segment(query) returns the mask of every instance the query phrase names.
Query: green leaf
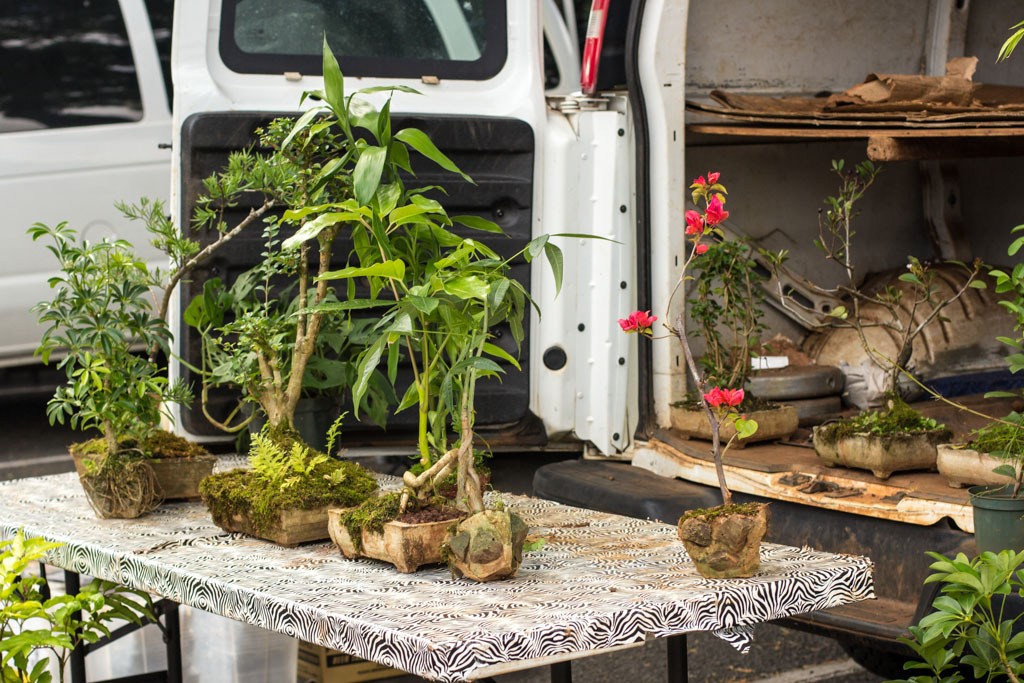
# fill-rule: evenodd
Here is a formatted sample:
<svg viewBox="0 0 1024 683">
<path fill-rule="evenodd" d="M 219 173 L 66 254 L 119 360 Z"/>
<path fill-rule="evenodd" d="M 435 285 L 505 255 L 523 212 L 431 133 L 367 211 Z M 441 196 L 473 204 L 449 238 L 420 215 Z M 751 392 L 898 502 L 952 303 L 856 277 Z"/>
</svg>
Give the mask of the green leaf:
<svg viewBox="0 0 1024 683">
<path fill-rule="evenodd" d="M 971 281 L 969 287 L 977 289 L 987 289 L 987 284 L 984 280 L 976 279 Z"/>
<path fill-rule="evenodd" d="M 476 275 L 469 275 L 456 278 L 452 280 L 443 283 L 444 291 L 461 299 L 469 299 L 473 298 L 483 300 L 487 299 L 489 288 L 486 282 Z"/>
<path fill-rule="evenodd" d="M 500 226 L 492 221 L 483 218 L 478 216 L 468 215 L 459 215 L 450 217 L 453 222 L 473 229 L 492 233 L 505 234 Z"/>
<path fill-rule="evenodd" d="M 394 135 L 395 139 L 402 141 L 439 166 L 444 169 L 458 174 L 468 181 L 472 183 L 472 179 L 458 168 L 449 158 L 440 151 L 423 131 L 415 128 L 406 128 L 399 131 Z"/>
<path fill-rule="evenodd" d="M 344 79 L 338 62 L 328 43 L 325 35 L 323 41 L 323 74 L 325 87 L 324 99 L 339 116 L 345 111 L 344 92 Z"/>
<path fill-rule="evenodd" d="M 544 234 L 532 240 L 527 246 L 524 252 L 524 256 L 528 262 L 532 261 L 545 250 L 543 249 L 550 239 L 550 235 Z"/>
<path fill-rule="evenodd" d="M 488 342 L 482 346 L 483 352 L 487 354 L 504 360 L 514 366 L 518 370 L 522 370 L 517 360 L 502 348 Z"/>
<path fill-rule="evenodd" d="M 923 286 L 924 284 L 920 278 L 916 275 L 912 273 L 903 273 L 897 278 L 901 281 L 907 282 Z"/>
<path fill-rule="evenodd" d="M 992 472 L 995 474 L 1007 476 L 1012 478 L 1016 476 L 1016 470 L 1012 465 L 1008 464 L 1001 464 L 993 469 Z"/>
<path fill-rule="evenodd" d="M 293 235 L 282 242 L 282 249 L 289 250 L 297 248 L 305 241 L 316 238 L 322 231 L 338 223 L 358 220 L 362 214 L 355 212 L 333 212 L 323 214 L 307 222 Z"/>
<path fill-rule="evenodd" d="M 393 302 L 383 300 L 369 299 L 351 299 L 353 300 L 337 301 L 323 303 L 305 310 L 312 310 L 328 312 L 341 312 L 346 311 L 385 307 L 391 306 Z"/>
<path fill-rule="evenodd" d="M 412 383 L 407 389 L 400 402 L 395 410 L 396 413 L 418 404 L 419 402 L 419 395 L 416 384 Z"/>
<path fill-rule="evenodd" d="M 556 286 L 556 297 L 560 290 L 562 283 L 564 258 L 561 249 L 552 243 L 548 242 L 544 244 L 544 251 L 548 262 L 552 270 Z"/>
<path fill-rule="evenodd" d="M 282 143 L 282 149 L 286 149 L 296 136 L 303 130 L 324 110 L 318 106 L 305 112 L 298 118 L 287 136 Z"/>
<path fill-rule="evenodd" d="M 735 421 L 734 425 L 738 436 L 741 439 L 746 439 L 753 435 L 758 430 L 758 425 L 755 420 L 738 417 Z"/>
<path fill-rule="evenodd" d="M 362 205 L 368 205 L 373 198 L 379 186 L 384 165 L 387 155 L 387 149 L 377 146 L 367 146 L 362 152 L 353 172 L 353 187 L 356 199 Z"/>
<path fill-rule="evenodd" d="M 406 296 L 406 300 L 411 304 L 419 311 L 427 315 L 431 314 L 437 307 L 440 303 L 438 299 L 432 297 L 416 295 Z"/>
<path fill-rule="evenodd" d="M 339 270 L 326 272 L 316 279 L 321 280 L 332 280 L 361 277 L 381 277 L 400 280 L 404 278 L 405 272 L 405 263 L 397 258 L 363 267 L 349 267 Z"/>
<path fill-rule="evenodd" d="M 387 340 L 386 336 L 381 335 L 360 355 L 357 367 L 357 377 L 352 390 L 353 395 L 354 415 L 359 417 L 359 408 L 369 386 L 370 380 L 379 362 Z"/>
</svg>

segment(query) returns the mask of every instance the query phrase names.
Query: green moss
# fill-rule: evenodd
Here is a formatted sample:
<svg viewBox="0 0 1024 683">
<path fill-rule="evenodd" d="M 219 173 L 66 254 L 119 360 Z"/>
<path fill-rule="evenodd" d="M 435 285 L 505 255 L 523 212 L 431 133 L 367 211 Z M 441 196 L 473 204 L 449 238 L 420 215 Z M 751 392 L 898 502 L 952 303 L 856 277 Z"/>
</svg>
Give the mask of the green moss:
<svg viewBox="0 0 1024 683">
<path fill-rule="evenodd" d="M 1000 422 L 995 422 L 981 429 L 972 432 L 972 439 L 967 445 L 972 449 L 1006 459 L 1019 459 L 1024 458 L 1024 425 L 1022 425 L 1022 416 L 1016 412 L 1012 412 Z"/>
<path fill-rule="evenodd" d="M 251 470 L 236 470 L 212 475 L 201 482 L 199 491 L 215 522 L 222 525 L 235 514 L 247 517 L 255 530 L 261 532 L 271 528 L 283 509 L 313 509 L 324 506 L 351 507 L 364 502 L 377 488 L 376 480 L 369 472 L 356 463 L 329 459 L 315 465 L 306 476 L 291 478 L 282 483 L 276 483 L 259 476 Z"/>
<path fill-rule="evenodd" d="M 386 523 L 397 518 L 399 514 L 401 491 L 395 491 L 382 496 L 369 498 L 358 506 L 340 516 L 339 521 L 347 530 L 357 552 L 362 550 L 362 530 L 377 532 L 381 531 Z"/>
<path fill-rule="evenodd" d="M 141 447 L 132 439 L 123 438 L 118 440 L 118 453 L 124 455 L 155 459 L 166 458 L 188 458 L 210 454 L 205 448 L 180 436 L 171 433 L 165 430 L 155 430 L 143 441 Z M 101 437 L 82 442 L 73 444 L 68 448 L 73 455 L 100 457 L 107 455 L 107 445 L 105 440 Z"/>
<path fill-rule="evenodd" d="M 762 507 L 761 503 L 736 503 L 725 506 L 721 506 L 691 510 L 684 513 L 680 518 L 679 523 L 691 518 L 699 517 L 707 521 L 710 521 L 721 516 L 736 515 L 755 516 L 759 514 Z"/>
<path fill-rule="evenodd" d="M 906 433 L 924 432 L 946 428 L 932 418 L 927 418 L 900 399 L 889 399 L 887 409 L 882 411 L 866 410 L 851 418 L 820 427 L 815 433 L 815 438 L 826 444 L 833 444 L 842 439 L 857 434 L 870 434 L 884 436 Z"/>
</svg>

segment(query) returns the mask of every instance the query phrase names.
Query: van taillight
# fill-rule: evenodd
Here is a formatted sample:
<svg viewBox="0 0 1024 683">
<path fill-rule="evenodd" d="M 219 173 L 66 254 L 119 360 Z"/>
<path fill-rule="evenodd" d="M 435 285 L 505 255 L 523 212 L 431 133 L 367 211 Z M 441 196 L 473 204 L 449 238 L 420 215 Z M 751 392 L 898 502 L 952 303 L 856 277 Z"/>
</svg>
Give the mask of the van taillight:
<svg viewBox="0 0 1024 683">
<path fill-rule="evenodd" d="M 603 36 L 606 24 L 608 4 L 611 0 L 592 0 L 592 4 L 586 34 L 582 60 L 580 85 L 584 95 L 593 95 L 596 89 L 599 63 L 603 44 Z"/>
</svg>

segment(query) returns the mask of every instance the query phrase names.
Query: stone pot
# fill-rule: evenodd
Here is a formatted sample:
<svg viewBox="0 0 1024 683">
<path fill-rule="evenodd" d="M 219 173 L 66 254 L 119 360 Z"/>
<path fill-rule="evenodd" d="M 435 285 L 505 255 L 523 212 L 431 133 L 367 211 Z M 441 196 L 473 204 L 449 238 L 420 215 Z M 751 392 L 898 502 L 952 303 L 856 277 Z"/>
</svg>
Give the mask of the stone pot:
<svg viewBox="0 0 1024 683">
<path fill-rule="evenodd" d="M 831 441 L 822 438 L 822 431 L 828 427 L 814 427 L 813 440 L 815 451 L 826 466 L 832 467 L 839 466 L 869 470 L 880 479 L 886 479 L 894 472 L 910 470 L 934 470 L 936 466 L 937 444 L 950 440 L 951 432 L 947 429 L 938 429 L 920 432 L 879 435 L 864 433 L 857 433 Z"/>
<path fill-rule="evenodd" d="M 1004 549 L 1010 549 L 1018 552 L 1024 550 L 1024 497 L 1012 497 L 1012 485 L 975 486 L 969 489 L 974 516 L 975 538 L 978 553 L 986 551 L 998 552 Z"/>
<path fill-rule="evenodd" d="M 767 504 L 750 503 L 730 506 L 732 510 L 724 510 L 720 507 L 684 514 L 678 522 L 678 535 L 701 576 L 708 578 L 746 578 L 754 575 L 760 567 L 760 543 L 767 531 L 769 514 Z"/>
<path fill-rule="evenodd" d="M 392 563 L 400 573 L 413 573 L 422 565 L 443 563 L 442 548 L 449 529 L 457 520 L 447 520 L 415 524 L 393 521 L 385 523 L 381 531 L 362 530 L 359 546 L 354 542 L 348 530 L 340 521 L 340 516 L 352 508 L 341 509 L 333 508 L 328 511 L 328 529 L 330 537 L 347 559 L 365 557 Z"/>
<path fill-rule="evenodd" d="M 993 470 L 1001 465 L 1006 464 L 1006 461 L 986 453 L 967 448 L 954 447 L 948 444 L 938 444 L 937 449 L 937 470 L 948 480 L 950 487 L 961 488 L 967 485 L 997 485 L 1001 486 L 1012 482 L 1013 478 L 1006 475 L 996 474 Z"/>
<path fill-rule="evenodd" d="M 256 529 L 249 517 L 240 513 L 232 513 L 226 516 L 220 515 L 211 515 L 215 524 L 226 531 L 234 533 L 242 533 L 273 542 L 282 546 L 291 547 L 304 543 L 326 540 L 329 536 L 327 528 L 328 520 L 328 507 L 323 506 L 309 509 L 300 509 L 294 508 L 281 510 L 276 519 L 265 529 Z"/>
<path fill-rule="evenodd" d="M 522 562 L 523 550 L 528 530 L 526 523 L 516 513 L 505 510 L 486 510 L 467 517 L 452 531 L 445 542 L 444 553 L 451 569 L 457 575 L 481 582 L 511 578 L 515 576 Z"/>
<path fill-rule="evenodd" d="M 746 413 L 747 418 L 755 420 L 758 425 L 757 431 L 748 438 L 737 440 L 736 445 L 780 439 L 791 435 L 798 428 L 799 418 L 796 408 L 788 405 L 780 405 L 775 408 Z M 710 441 L 712 437 L 710 424 L 704 411 L 672 406 L 670 416 L 672 428 L 684 435 Z M 723 445 L 736 434 L 733 424 L 724 421 L 720 428 L 720 437 Z"/>
</svg>

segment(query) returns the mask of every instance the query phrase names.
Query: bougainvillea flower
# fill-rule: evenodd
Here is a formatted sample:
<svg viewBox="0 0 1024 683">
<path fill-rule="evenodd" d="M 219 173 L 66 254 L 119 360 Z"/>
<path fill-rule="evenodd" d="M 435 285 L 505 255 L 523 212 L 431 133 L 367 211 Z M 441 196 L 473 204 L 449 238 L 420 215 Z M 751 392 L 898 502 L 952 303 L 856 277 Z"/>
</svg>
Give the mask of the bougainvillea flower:
<svg viewBox="0 0 1024 683">
<path fill-rule="evenodd" d="M 725 211 L 720 198 L 716 195 L 711 198 L 708 202 L 705 221 L 708 226 L 713 226 L 718 224 L 728 218 L 729 212 Z"/>
<path fill-rule="evenodd" d="M 626 319 L 619 319 L 618 323 L 623 331 L 629 333 L 635 332 L 643 334 L 650 334 L 652 326 L 658 320 L 657 316 L 651 316 L 649 311 L 635 311 L 629 315 Z"/>
<path fill-rule="evenodd" d="M 744 399 L 745 392 L 742 388 L 738 389 L 724 389 L 715 387 L 703 395 L 708 404 L 713 407 L 719 407 L 725 405 L 733 407 L 740 405 Z"/>
<path fill-rule="evenodd" d="M 697 255 L 703 255 L 708 251 L 709 247 L 707 244 L 702 243 L 696 245 L 694 249 Z"/>
<path fill-rule="evenodd" d="M 720 172 L 708 172 L 707 178 L 708 184 L 713 185 L 717 183 L 720 176 Z"/>
<path fill-rule="evenodd" d="M 687 210 L 685 213 L 685 219 L 687 226 L 685 232 L 686 235 L 694 235 L 702 233 L 704 228 L 704 220 L 700 213 L 694 210 Z"/>
<path fill-rule="evenodd" d="M 700 176 L 694 180 L 691 186 L 703 187 L 707 185 L 707 181 L 705 180 L 704 176 Z"/>
</svg>

